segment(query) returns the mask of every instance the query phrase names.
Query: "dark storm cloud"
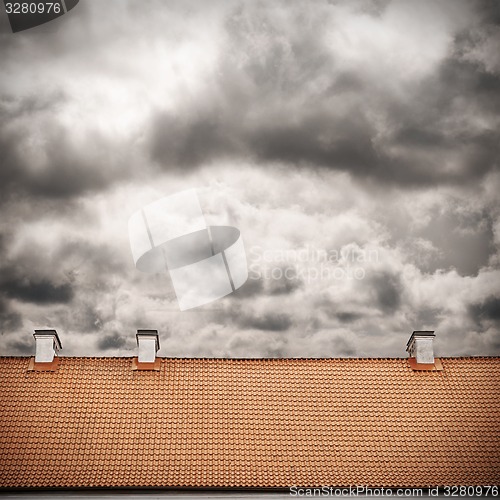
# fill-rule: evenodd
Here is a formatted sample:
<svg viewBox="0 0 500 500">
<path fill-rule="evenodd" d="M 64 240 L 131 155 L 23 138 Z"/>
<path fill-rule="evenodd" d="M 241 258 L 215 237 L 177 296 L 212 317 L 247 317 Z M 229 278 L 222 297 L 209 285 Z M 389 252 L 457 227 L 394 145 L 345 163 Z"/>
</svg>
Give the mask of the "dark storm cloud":
<svg viewBox="0 0 500 500">
<path fill-rule="evenodd" d="M 8 343 L 8 348 L 13 350 L 17 354 L 26 356 L 34 353 L 34 343 L 28 340 L 24 340 L 18 339 L 20 340 L 13 340 Z"/>
<path fill-rule="evenodd" d="M 403 287 L 399 276 L 396 275 L 389 272 L 384 271 L 375 274 L 369 278 L 370 285 L 375 297 L 375 302 L 381 310 L 386 314 L 391 314 L 398 310 L 401 304 L 401 296 L 403 292 Z"/>
<path fill-rule="evenodd" d="M 113 287 L 112 282 L 114 276 L 121 275 L 126 267 L 123 261 L 123 255 L 107 245 L 90 242 L 83 238 L 76 239 L 70 238 L 62 242 L 56 239 L 50 253 L 43 246 L 37 247 L 36 242 L 28 241 L 24 246 L 19 246 L 17 255 L 7 258 L 7 242 L 12 239 L 12 234 L 0 237 L 0 292 L 4 300 L 0 304 L 0 316 L 1 328 L 6 331 L 18 331 L 22 324 L 22 315 L 12 308 L 15 300 L 23 304 L 33 304 L 44 307 L 44 311 L 52 311 L 49 316 L 50 320 L 39 318 L 35 322 L 56 321 L 55 326 L 66 327 L 74 331 L 90 333 L 99 331 L 106 322 L 113 319 L 113 298 L 109 293 Z M 103 305 L 110 311 L 104 316 L 102 312 Z M 55 309 L 50 306 L 63 306 Z"/>
<path fill-rule="evenodd" d="M 73 290 L 71 285 L 67 283 L 65 284 L 57 285 L 47 280 L 33 281 L 28 276 L 22 277 L 19 276 L 13 279 L 0 279 L 0 289 L 7 297 L 26 302 L 41 304 L 68 303 L 73 299 Z"/>
<path fill-rule="evenodd" d="M 258 296 L 263 292 L 264 288 L 264 281 L 261 279 L 257 279 L 249 278 L 245 284 L 234 292 L 232 296 L 235 298 L 241 299 L 243 300 L 253 296 Z"/>
<path fill-rule="evenodd" d="M 296 125 L 286 123 L 286 116 L 282 117 L 281 123 L 264 124 L 249 135 L 250 149 L 255 152 L 260 159 L 297 164 L 307 163 L 322 166 L 357 171 L 368 167 L 376 169 L 379 163 L 377 153 L 372 144 L 372 139 L 375 132 L 360 110 L 352 110 L 352 116 L 336 117 L 326 114 L 317 108 L 312 116 L 304 116 L 301 122 Z M 332 134 L 329 139 L 325 140 L 324 134 L 327 129 Z M 337 120 L 342 121 L 341 127 L 337 124 Z"/>
<path fill-rule="evenodd" d="M 0 297 L 0 333 L 7 332 L 17 331 L 23 324 L 23 320 L 21 314 L 15 311 L 13 311 L 8 302 Z"/>
<path fill-rule="evenodd" d="M 261 161 L 275 161 L 298 165 L 311 165 L 347 171 L 356 176 L 372 178 L 380 182 L 410 186 L 440 183 L 462 183 L 476 180 L 498 166 L 500 147 L 500 131 L 491 129 L 480 132 L 447 132 L 442 124 L 435 122 L 437 112 L 435 108 L 420 110 L 419 114 L 429 112 L 419 123 L 412 123 L 412 117 L 417 111 L 407 105 L 403 116 L 395 116 L 399 124 L 383 145 L 376 145 L 377 129 L 361 108 L 353 107 L 346 116 L 327 114 L 313 102 L 298 122 L 290 123 L 285 110 L 278 116 L 266 116 L 265 109 L 257 126 L 246 129 L 226 118 L 222 110 L 213 110 L 211 116 L 202 119 L 194 118 L 190 125 L 177 125 L 171 117 L 160 116 L 154 126 L 152 149 L 153 159 L 169 168 L 173 165 L 193 167 L 212 160 L 234 156 L 255 157 Z M 467 65 L 457 79 L 449 75 L 437 82 L 437 88 L 432 90 L 433 82 L 423 92 L 450 91 L 450 99 L 458 82 L 470 76 L 470 80 L 462 90 L 455 90 L 456 95 L 476 102 L 482 112 L 500 107 L 500 77 L 482 74 L 472 65 Z M 456 153 L 460 152 L 456 167 L 452 169 L 443 168 L 447 157 Z M 390 150 L 401 146 L 405 153 L 394 156 Z M 416 96 L 414 106 L 422 106 L 422 101 Z M 242 104 L 235 102 L 227 106 L 237 108 Z M 259 95 L 254 99 L 259 103 Z"/>
<path fill-rule="evenodd" d="M 5 292 L 2 288 L 1 283 L 1 278 L 0 279 L 0 332 L 2 333 L 5 331 L 10 332 L 18 330 L 22 326 L 23 322 L 22 315 L 12 309 L 10 303 L 7 299 Z M 6 241 L 7 241 L 6 235 L 0 233 L 0 261 L 5 262 Z M 0 267 L 0 277 L 1 277 L 2 271 Z"/>
<path fill-rule="evenodd" d="M 133 138 L 128 137 L 125 143 L 117 143 L 107 127 L 87 107 L 88 103 L 80 105 L 81 94 L 85 92 L 91 101 L 99 98 L 99 91 L 89 86 L 88 82 L 101 63 L 95 51 L 110 35 L 109 30 L 96 28 L 90 37 L 88 31 L 93 26 L 92 7 L 83 1 L 77 9 L 47 24 L 13 35 L 5 15 L 0 18 L 0 55 L 3 71 L 0 89 L 0 148 L 2 155 L 0 162 L 0 204 L 13 195 L 65 199 L 91 192 L 104 190 L 114 183 L 130 176 L 133 171 L 128 160 L 131 154 L 122 151 L 123 147 L 133 143 Z M 85 46 L 92 55 L 87 63 L 79 60 L 87 57 Z M 104 15 L 99 18 L 105 23 Z"/>
<path fill-rule="evenodd" d="M 290 294 L 304 286 L 303 282 L 292 267 L 288 268 L 277 266 L 274 269 L 275 274 L 272 279 L 267 279 L 260 273 L 264 272 L 263 269 L 250 271 L 249 278 L 245 284 L 233 294 L 234 298 L 246 299 L 253 296 L 264 295 L 277 296 Z"/>
<path fill-rule="evenodd" d="M 169 168 L 195 167 L 204 164 L 209 163 L 214 159 L 220 159 L 226 156 L 233 156 L 241 153 L 241 147 L 232 143 L 236 139 L 228 130 L 228 123 L 221 122 L 216 110 L 212 110 L 206 113 L 196 113 L 192 116 L 183 117 L 166 114 L 161 114 L 153 119 L 151 127 L 152 131 L 151 142 L 151 156 L 153 160 Z"/>
<path fill-rule="evenodd" d="M 0 292 L 6 297 L 24 302 L 39 304 L 54 304 L 58 303 L 65 304 L 69 303 L 73 299 L 74 293 L 73 285 L 66 277 L 64 281 L 59 283 L 44 275 L 44 273 L 50 273 L 51 265 L 47 262 L 40 268 L 42 264 L 40 256 L 35 248 L 33 253 L 21 258 L 13 260 L 6 257 L 6 239 L 4 235 L 0 240 L 0 256 L 2 260 L 0 267 Z"/>
<path fill-rule="evenodd" d="M 473 320 L 477 323 L 486 320 L 500 321 L 500 297 L 490 296 L 482 302 L 476 303 L 469 306 L 469 312 Z"/>
<path fill-rule="evenodd" d="M 258 343 L 257 339 L 250 336 L 246 333 L 242 335 L 236 335 L 231 338 L 228 343 L 227 346 L 231 354 L 232 353 L 238 353 L 237 357 L 254 357 L 250 355 L 252 348 L 255 348 L 255 344 Z M 287 356 L 287 338 L 278 332 L 271 336 L 273 337 L 273 342 L 267 345 L 260 341 L 262 348 L 259 357 L 272 358 L 281 358 Z M 229 354 L 224 357 L 233 357 Z"/>
<path fill-rule="evenodd" d="M 97 345 L 100 350 L 105 350 L 121 348 L 126 344 L 126 340 L 117 332 L 112 333 L 102 337 L 98 340 Z"/>
<path fill-rule="evenodd" d="M 112 150 L 106 151 L 112 146 L 97 132 L 87 134 L 86 144 L 83 149 L 76 145 L 72 131 L 56 121 L 48 118 L 40 118 L 39 114 L 48 115 L 54 113 L 63 97 L 59 94 L 37 98 L 30 96 L 13 103 L 5 101 L 10 98 L 4 98 L 0 103 L 0 148 L 2 155 L 0 173 L 0 186 L 1 202 L 8 201 L 12 196 L 29 195 L 45 198 L 69 198 L 89 191 L 102 190 L 121 177 L 120 170 L 113 168 L 110 159 Z M 35 139 L 42 144 L 36 153 L 28 154 L 28 150 Z M 45 159 L 38 168 L 33 168 L 34 156 Z"/>
<path fill-rule="evenodd" d="M 239 329 L 247 330 L 248 329 L 255 329 L 265 331 L 281 332 L 289 329 L 293 322 L 290 314 L 277 311 L 261 310 L 253 304 L 248 302 L 237 306 L 233 306 L 227 309 L 223 313 L 227 321 L 233 323 Z"/>
<path fill-rule="evenodd" d="M 54 251 L 51 261 L 66 265 L 63 266 L 69 274 L 76 272 L 80 269 L 89 269 L 92 273 L 92 283 L 99 288 L 109 286 L 109 278 L 113 275 L 121 275 L 127 271 L 130 267 L 130 261 L 129 248 L 127 247 L 125 252 L 118 252 L 116 248 L 111 241 L 103 243 L 89 241 L 85 236 L 59 242 Z M 70 264 L 74 262 L 74 267 Z"/>
<path fill-rule="evenodd" d="M 449 126 L 463 119 L 474 121 L 477 116 L 491 117 L 500 107 L 500 75 L 487 70 L 481 62 L 464 59 L 463 53 L 479 43 L 472 34 L 482 33 L 481 43 L 489 33 L 475 25 L 454 34 L 456 39 L 447 56 L 437 63 L 435 70 L 421 80 L 408 85 L 406 98 L 402 100 L 384 89 L 383 81 L 374 86 L 363 66 L 350 70 L 337 69 L 338 62 L 322 40 L 325 28 L 320 19 L 305 19 L 291 15 L 285 25 L 271 8 L 257 12 L 246 6 L 238 9 L 230 16 L 226 27 L 230 49 L 221 61 L 218 85 L 199 101 L 188 100 L 175 114 L 160 113 L 153 121 L 150 146 L 153 159 L 168 169 L 174 166 L 191 167 L 227 157 L 253 157 L 260 161 L 273 161 L 348 171 L 355 176 L 403 186 L 421 186 L 442 183 L 460 184 L 477 180 L 500 165 L 500 131 L 494 126 L 478 129 Z M 309 90 L 310 82 L 321 77 L 330 77 L 330 83 L 318 91 Z M 383 134 L 378 123 L 382 116 L 390 126 Z M 467 117 L 456 107 L 459 101 L 467 103 Z M 344 94 L 346 103 L 339 104 Z"/>
<path fill-rule="evenodd" d="M 494 25 L 500 25 L 500 8 L 499 3 L 495 0 L 477 0 L 476 5 L 478 6 L 478 10 L 482 17 L 484 23 Z"/>
<path fill-rule="evenodd" d="M 360 3 L 359 8 L 361 12 L 365 12 L 373 16 L 380 16 L 385 10 L 392 0 L 373 0 Z"/>
<path fill-rule="evenodd" d="M 100 304 L 101 306 L 103 301 L 109 300 L 109 297 L 104 298 L 100 295 L 96 297 L 89 294 L 73 305 L 73 310 L 67 315 L 63 316 L 66 324 L 70 324 L 73 329 L 84 334 L 91 334 L 102 330 L 105 320 L 99 312 L 98 308 Z"/>
<path fill-rule="evenodd" d="M 343 323 L 351 323 L 361 318 L 362 316 L 361 314 L 350 312 L 339 312 L 334 315 Z"/>
<path fill-rule="evenodd" d="M 351 339 L 338 335 L 332 335 L 326 342 L 323 347 L 323 351 L 327 352 L 336 357 L 351 357 L 357 355 L 357 350 Z"/>
<path fill-rule="evenodd" d="M 291 326 L 292 322 L 290 315 L 286 314 L 270 313 L 266 313 L 262 316 L 256 315 L 240 316 L 237 320 L 238 325 L 243 328 L 253 328 L 266 331 L 286 331 Z"/>
<path fill-rule="evenodd" d="M 298 4 L 285 13 L 283 9 L 264 4 L 257 7 L 245 2 L 224 10 L 223 47 L 213 75 L 207 78 L 207 86 L 193 95 L 180 95 L 174 110 L 154 112 L 146 126 L 148 156 L 163 169 L 183 171 L 228 158 L 253 158 L 261 162 L 279 162 L 346 171 L 360 178 L 404 186 L 463 183 L 479 179 L 498 166 L 500 135 L 497 127 L 486 126 L 478 130 L 450 126 L 465 116 L 456 106 L 458 101 L 467 102 L 466 118 L 489 117 L 500 108 L 500 75 L 485 67 L 481 61 L 465 57 L 492 36 L 488 29 L 499 15 L 498 2 L 475 2 L 476 14 L 469 27 L 448 33 L 456 40 L 431 73 L 406 86 L 404 100 L 388 89 L 383 79 L 402 79 L 405 70 L 392 75 L 370 74 L 364 64 L 342 67 L 342 57 L 326 42 L 329 32 L 348 28 L 348 22 L 365 13 L 382 23 L 392 3 L 383 1 L 353 2 L 346 26 L 337 26 L 338 9 L 343 4 L 316 2 L 317 9 L 303 9 Z M 0 182 L 3 200 L 12 192 L 44 197 L 67 198 L 98 190 L 135 175 L 124 154 L 117 160 L 117 146 L 96 127 L 87 131 L 87 136 L 78 147 L 72 139 L 75 131 L 51 116 L 59 105 L 71 102 L 74 97 L 61 90 L 47 92 L 42 89 L 35 94 L 15 98 L 6 94 L 0 96 L 0 148 L 3 154 Z M 68 43 L 73 47 L 93 22 L 91 6 L 79 5 L 48 37 L 37 31 L 26 35 L 26 44 L 41 44 L 50 54 Z M 47 157 L 42 167 L 34 168 L 25 148 L 36 130 L 43 144 L 39 156 Z M 82 30 L 69 42 L 63 27 L 78 22 L 83 24 Z M 21 50 L 19 43 L 10 36 L 7 41 L 11 51 Z M 381 131 L 380 119 L 389 125 Z"/>
<path fill-rule="evenodd" d="M 437 325 L 444 315 L 445 314 L 441 309 L 437 308 L 421 308 L 417 313 L 415 325 L 419 325 L 417 329 L 421 329 L 423 325 Z"/>
<path fill-rule="evenodd" d="M 303 287 L 304 283 L 292 265 L 288 266 L 288 267 L 282 264 L 278 264 L 273 267 L 268 268 L 267 271 L 263 269 L 255 272 L 259 273 L 266 273 L 259 276 L 258 282 L 262 282 L 262 294 L 274 296 L 288 295 Z M 252 277 L 251 281 L 255 281 Z"/>
<path fill-rule="evenodd" d="M 433 272 L 437 269 L 455 267 L 461 275 L 476 275 L 480 268 L 487 265 L 490 256 L 495 252 L 494 237 L 491 217 L 486 213 L 462 213 L 451 210 L 447 212 L 435 212 L 426 226 L 421 230 L 412 232 L 414 236 L 421 236 L 440 249 L 440 253 L 421 266 L 423 270 Z"/>
</svg>

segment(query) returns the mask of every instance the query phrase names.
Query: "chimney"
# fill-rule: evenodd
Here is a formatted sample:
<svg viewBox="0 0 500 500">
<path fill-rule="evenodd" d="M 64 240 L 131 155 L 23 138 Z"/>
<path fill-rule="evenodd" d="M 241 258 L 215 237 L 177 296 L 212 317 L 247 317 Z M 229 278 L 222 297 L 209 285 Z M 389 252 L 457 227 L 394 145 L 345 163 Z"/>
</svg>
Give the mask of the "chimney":
<svg viewBox="0 0 500 500">
<path fill-rule="evenodd" d="M 156 353 L 160 348 L 158 332 L 157 330 L 152 330 L 142 329 L 137 331 L 136 337 L 138 346 L 138 363 L 154 363 L 156 359 Z"/>
<path fill-rule="evenodd" d="M 36 346 L 35 363 L 52 363 L 59 350 L 62 349 L 62 346 L 56 330 L 35 330 L 34 337 Z"/>
<path fill-rule="evenodd" d="M 434 364 L 435 361 L 434 356 L 433 342 L 435 337 L 434 331 L 413 331 L 413 332 L 407 344 L 406 349 L 409 354 L 409 357 L 416 359 L 416 363 L 421 364 Z"/>
</svg>

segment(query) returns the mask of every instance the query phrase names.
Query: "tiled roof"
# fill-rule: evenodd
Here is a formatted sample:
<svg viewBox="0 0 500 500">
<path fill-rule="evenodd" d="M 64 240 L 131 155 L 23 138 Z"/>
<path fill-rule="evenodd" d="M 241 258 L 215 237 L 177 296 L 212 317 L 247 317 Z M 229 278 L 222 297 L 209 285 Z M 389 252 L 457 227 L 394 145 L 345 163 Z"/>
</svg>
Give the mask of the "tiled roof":
<svg viewBox="0 0 500 500">
<path fill-rule="evenodd" d="M 363 485 L 379 486 L 478 485 L 499 484 L 500 476 L 500 358 L 441 358 L 443 371 L 413 371 L 407 359 L 183 359 L 161 358 L 160 371 L 132 371 L 132 358 L 61 358 L 56 372 L 28 371 L 29 358 L 0 358 L 0 487 L 247 487 L 280 488 L 296 485 L 308 486 Z"/>
</svg>

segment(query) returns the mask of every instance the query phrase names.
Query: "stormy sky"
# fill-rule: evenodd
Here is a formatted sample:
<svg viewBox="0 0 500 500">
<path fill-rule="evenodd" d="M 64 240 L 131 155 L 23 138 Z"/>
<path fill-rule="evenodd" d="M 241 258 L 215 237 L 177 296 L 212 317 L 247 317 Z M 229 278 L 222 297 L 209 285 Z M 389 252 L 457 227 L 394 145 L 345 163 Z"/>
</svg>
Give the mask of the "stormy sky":
<svg viewBox="0 0 500 500">
<path fill-rule="evenodd" d="M 209 2 L 134 0 L 82 0 L 71 12 L 45 25 L 12 35 L 5 12 L 0 15 L 0 351 L 1 355 L 32 355 L 34 328 L 55 328 L 60 333 L 64 355 L 134 356 L 136 328 L 158 328 L 163 356 L 297 357 L 306 356 L 402 356 L 412 330 L 435 330 L 437 355 L 500 355 L 500 1 L 387 1 Z M 134 268 L 126 227 L 131 214 L 154 200 L 190 188 L 196 188 L 208 223 L 237 226 L 243 236 L 250 273 L 249 281 L 235 293 L 198 309 L 180 312 L 168 272 L 148 275 Z"/>
</svg>

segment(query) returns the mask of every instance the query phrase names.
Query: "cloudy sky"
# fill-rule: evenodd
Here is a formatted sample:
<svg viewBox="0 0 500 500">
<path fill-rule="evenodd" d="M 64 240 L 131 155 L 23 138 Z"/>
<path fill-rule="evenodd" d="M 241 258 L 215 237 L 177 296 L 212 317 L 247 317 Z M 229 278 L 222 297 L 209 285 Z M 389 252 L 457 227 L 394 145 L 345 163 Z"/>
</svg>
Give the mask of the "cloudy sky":
<svg viewBox="0 0 500 500">
<path fill-rule="evenodd" d="M 65 355 L 134 355 L 136 328 L 158 328 L 163 356 L 295 357 L 300 356 L 405 356 L 404 346 L 413 329 L 435 330 L 437 355 L 500 355 L 500 1 L 381 1 L 225 2 L 118 0 L 82 0 L 71 12 L 43 26 L 12 35 L 4 11 L 0 17 L 0 354 L 23 355 L 34 353 L 33 328 L 56 328 L 61 337 Z M 127 232 L 128 219 L 133 212 L 160 197 L 196 187 L 208 223 L 233 225 L 241 229 L 251 277 L 238 292 L 206 306 L 181 313 L 168 273 L 143 274 L 134 267 Z"/>
</svg>

